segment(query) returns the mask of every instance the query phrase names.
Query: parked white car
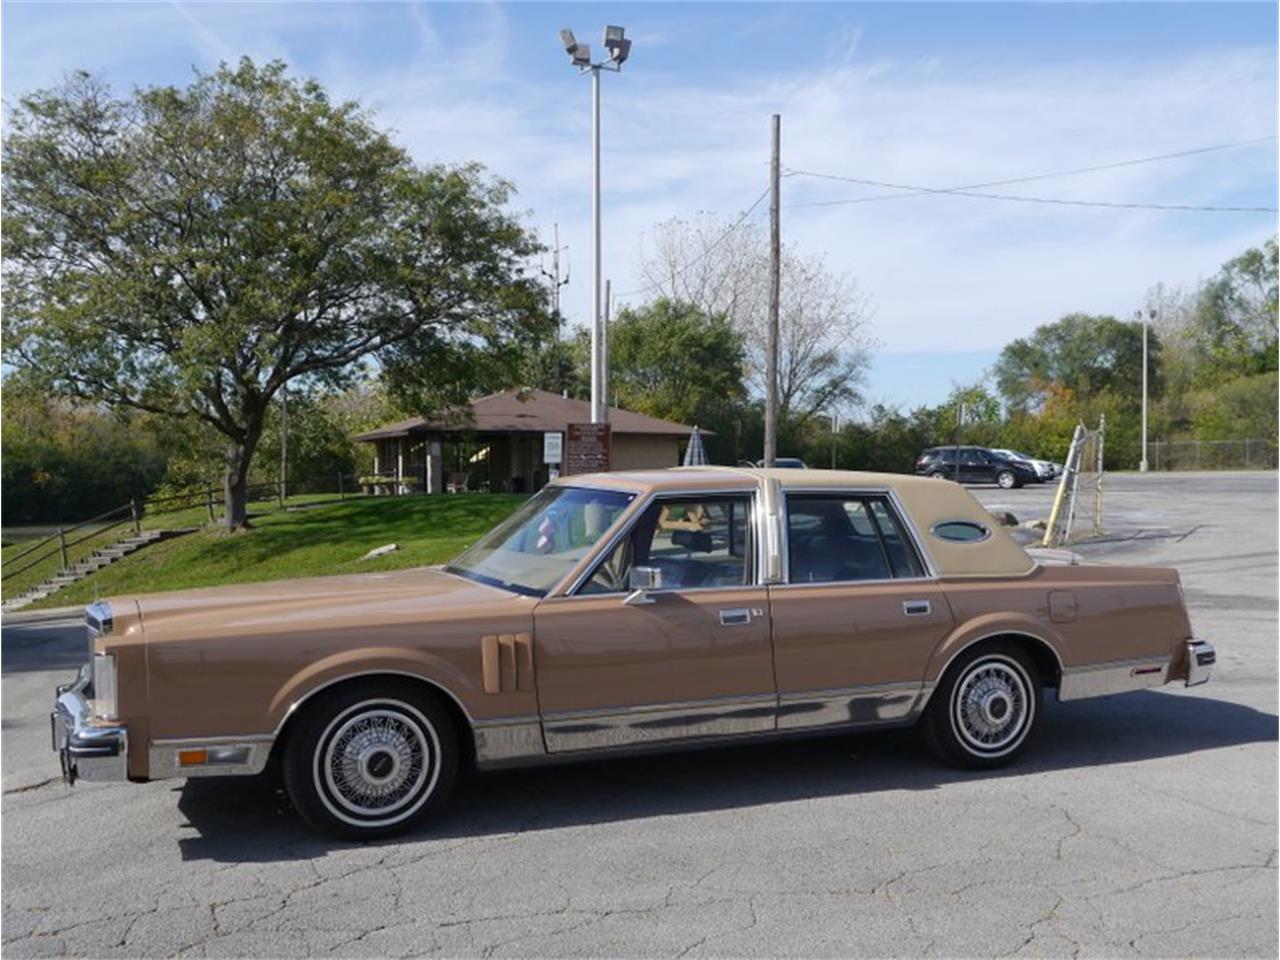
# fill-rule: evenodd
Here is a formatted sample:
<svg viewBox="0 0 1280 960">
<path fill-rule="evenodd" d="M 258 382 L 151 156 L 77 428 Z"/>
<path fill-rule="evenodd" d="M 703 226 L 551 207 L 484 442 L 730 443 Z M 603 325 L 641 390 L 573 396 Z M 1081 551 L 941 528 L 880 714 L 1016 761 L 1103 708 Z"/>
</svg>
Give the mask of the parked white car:
<svg viewBox="0 0 1280 960">
<path fill-rule="evenodd" d="M 991 448 L 993 453 L 1010 459 L 1022 461 L 1031 465 L 1040 481 L 1045 482 L 1053 479 L 1061 473 L 1062 467 L 1052 462 L 1038 459 L 1014 450 Z"/>
</svg>

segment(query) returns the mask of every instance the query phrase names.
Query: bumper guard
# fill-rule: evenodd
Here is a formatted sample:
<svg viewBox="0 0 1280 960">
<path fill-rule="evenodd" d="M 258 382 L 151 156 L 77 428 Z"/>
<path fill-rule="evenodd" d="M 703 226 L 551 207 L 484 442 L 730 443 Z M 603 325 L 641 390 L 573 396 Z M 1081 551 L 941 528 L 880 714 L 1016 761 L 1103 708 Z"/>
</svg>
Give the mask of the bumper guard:
<svg viewBox="0 0 1280 960">
<path fill-rule="evenodd" d="M 1210 678 L 1216 659 L 1216 652 L 1214 646 L 1207 640 L 1187 640 L 1188 668 L 1186 686 L 1190 687 L 1206 683 Z"/>
<path fill-rule="evenodd" d="M 126 727 L 95 721 L 89 701 L 84 694 L 90 683 L 89 668 L 86 664 L 75 682 L 58 686 L 54 710 L 50 715 L 52 747 L 59 755 L 64 780 L 70 785 L 81 779 L 89 781 L 122 781 L 127 779 L 128 761 L 128 740 Z"/>
</svg>

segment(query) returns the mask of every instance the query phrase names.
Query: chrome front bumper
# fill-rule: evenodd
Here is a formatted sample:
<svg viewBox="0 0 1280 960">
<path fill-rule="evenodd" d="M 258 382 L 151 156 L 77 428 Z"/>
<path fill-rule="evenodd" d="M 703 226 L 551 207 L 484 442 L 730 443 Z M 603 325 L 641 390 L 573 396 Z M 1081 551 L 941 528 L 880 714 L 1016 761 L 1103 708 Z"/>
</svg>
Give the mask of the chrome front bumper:
<svg viewBox="0 0 1280 960">
<path fill-rule="evenodd" d="M 1216 661 L 1216 652 L 1214 646 L 1207 640 L 1187 640 L 1188 668 L 1186 686 L 1193 686 L 1205 683 L 1210 679 L 1212 669 Z"/>
<path fill-rule="evenodd" d="M 127 729 L 119 725 L 103 724 L 94 720 L 89 701 L 84 694 L 90 684 L 89 669 L 86 665 L 75 682 L 58 686 L 54 709 L 50 716 L 53 750 L 59 755 L 64 781 L 73 785 L 77 779 L 92 781 L 122 781 L 127 779 L 128 763 L 128 744 Z"/>
</svg>

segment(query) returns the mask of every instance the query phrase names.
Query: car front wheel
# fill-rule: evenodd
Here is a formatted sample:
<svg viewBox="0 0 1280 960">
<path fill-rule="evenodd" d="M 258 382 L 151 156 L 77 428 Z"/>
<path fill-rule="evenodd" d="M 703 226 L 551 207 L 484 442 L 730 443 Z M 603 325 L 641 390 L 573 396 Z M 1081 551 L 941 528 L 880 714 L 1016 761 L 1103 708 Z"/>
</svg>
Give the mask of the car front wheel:
<svg viewBox="0 0 1280 960">
<path fill-rule="evenodd" d="M 925 741 L 936 756 L 952 765 L 975 769 L 991 769 L 1009 764 L 1022 752 L 1036 729 L 1043 702 L 1039 674 L 1029 657 L 1014 644 L 987 644 L 963 654 L 947 672 L 932 698 L 924 722 Z"/>
<path fill-rule="evenodd" d="M 1003 489 L 1010 489 L 1020 485 L 1016 475 L 1011 471 L 1005 470 L 999 472 L 996 477 L 996 481 L 999 487 Z"/>
<path fill-rule="evenodd" d="M 372 680 L 344 686 L 308 705 L 285 745 L 283 772 L 286 789 L 295 808 L 311 828 L 344 839 L 372 839 L 397 833 L 440 809 L 452 788 L 458 766 L 457 734 L 448 714 L 434 697 L 410 682 Z"/>
</svg>

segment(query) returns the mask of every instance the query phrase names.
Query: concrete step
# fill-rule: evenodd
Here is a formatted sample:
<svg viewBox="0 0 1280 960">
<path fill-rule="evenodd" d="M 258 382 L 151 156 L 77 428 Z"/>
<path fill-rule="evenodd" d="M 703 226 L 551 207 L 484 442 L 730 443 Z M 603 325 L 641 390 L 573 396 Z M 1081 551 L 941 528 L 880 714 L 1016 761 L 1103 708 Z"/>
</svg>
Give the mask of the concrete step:
<svg viewBox="0 0 1280 960">
<path fill-rule="evenodd" d="M 151 543 L 197 531 L 197 527 L 160 531 L 152 530 L 125 538 L 109 546 L 98 549 L 64 571 L 35 586 L 22 595 L 4 601 L 0 608 L 6 611 L 13 611 L 54 594 L 63 587 L 81 580 L 107 567 Z"/>
</svg>

